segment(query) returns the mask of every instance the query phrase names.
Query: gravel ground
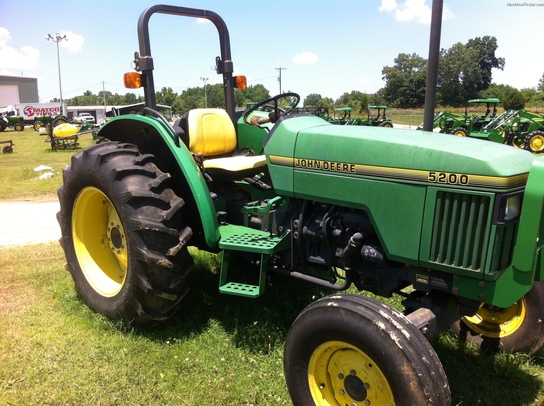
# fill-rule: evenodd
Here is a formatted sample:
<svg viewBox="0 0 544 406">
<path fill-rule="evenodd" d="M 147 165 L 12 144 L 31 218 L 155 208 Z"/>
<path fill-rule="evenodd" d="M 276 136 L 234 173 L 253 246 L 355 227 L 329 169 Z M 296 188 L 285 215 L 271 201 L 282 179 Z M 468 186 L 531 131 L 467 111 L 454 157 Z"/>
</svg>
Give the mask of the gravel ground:
<svg viewBox="0 0 544 406">
<path fill-rule="evenodd" d="M 40 198 L 35 200 L 18 200 L 0 201 L 0 246 L 10 246 L 32 244 L 54 241 L 59 240 L 61 235 L 59 226 L 56 218 L 56 214 L 59 210 L 59 203 L 55 198 L 45 199 Z"/>
</svg>

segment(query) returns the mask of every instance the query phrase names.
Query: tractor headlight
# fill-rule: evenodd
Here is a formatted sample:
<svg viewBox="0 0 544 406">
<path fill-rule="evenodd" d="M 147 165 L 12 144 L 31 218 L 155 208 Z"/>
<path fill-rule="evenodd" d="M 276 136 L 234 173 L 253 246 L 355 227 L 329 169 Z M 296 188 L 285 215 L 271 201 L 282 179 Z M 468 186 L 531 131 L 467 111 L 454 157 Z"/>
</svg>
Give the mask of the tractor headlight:
<svg viewBox="0 0 544 406">
<path fill-rule="evenodd" d="M 523 192 L 516 192 L 507 194 L 498 195 L 497 202 L 495 208 L 495 216 L 494 216 L 496 224 L 504 224 L 512 222 L 517 221 L 521 213 L 522 202 L 523 198 Z"/>
</svg>

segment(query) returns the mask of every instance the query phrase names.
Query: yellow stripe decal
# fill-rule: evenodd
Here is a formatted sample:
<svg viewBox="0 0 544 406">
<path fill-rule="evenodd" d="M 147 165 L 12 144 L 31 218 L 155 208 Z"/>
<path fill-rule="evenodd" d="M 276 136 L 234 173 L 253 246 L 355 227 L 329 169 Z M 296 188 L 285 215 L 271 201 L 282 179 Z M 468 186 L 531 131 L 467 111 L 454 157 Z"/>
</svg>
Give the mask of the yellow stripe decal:
<svg viewBox="0 0 544 406">
<path fill-rule="evenodd" d="M 501 177 L 474 175 L 470 174 L 419 170 L 374 166 L 332 161 L 318 160 L 270 155 L 269 158 L 271 164 L 292 167 L 303 170 L 333 172 L 355 175 L 389 178 L 412 181 L 425 182 L 447 185 L 458 185 L 498 189 L 508 189 L 525 185 L 528 177 L 528 173 L 507 177 Z"/>
</svg>

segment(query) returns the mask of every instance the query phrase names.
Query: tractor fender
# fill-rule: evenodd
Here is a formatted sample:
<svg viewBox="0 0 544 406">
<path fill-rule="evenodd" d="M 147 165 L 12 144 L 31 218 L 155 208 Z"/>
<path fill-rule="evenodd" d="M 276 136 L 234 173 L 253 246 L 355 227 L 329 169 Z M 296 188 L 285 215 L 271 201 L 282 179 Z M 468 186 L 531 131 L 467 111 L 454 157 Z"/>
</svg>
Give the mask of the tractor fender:
<svg viewBox="0 0 544 406">
<path fill-rule="evenodd" d="M 137 145 L 141 153 L 155 155 L 157 159 L 156 163 L 162 171 L 169 173 L 175 178 L 183 177 L 189 189 L 181 197 L 189 204 L 193 200 L 199 215 L 203 234 L 206 243 L 210 248 L 217 246 L 220 236 L 217 214 L 207 184 L 191 153 L 170 125 L 156 117 L 137 115 L 122 115 L 109 120 L 98 132 L 97 136 L 111 141 L 125 142 Z"/>
</svg>

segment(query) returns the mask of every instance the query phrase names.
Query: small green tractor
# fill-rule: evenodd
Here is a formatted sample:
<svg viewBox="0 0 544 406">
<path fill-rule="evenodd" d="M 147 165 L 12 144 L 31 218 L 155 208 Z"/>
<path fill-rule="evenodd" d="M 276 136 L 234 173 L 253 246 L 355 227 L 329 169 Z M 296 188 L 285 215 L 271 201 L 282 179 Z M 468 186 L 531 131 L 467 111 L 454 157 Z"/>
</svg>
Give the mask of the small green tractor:
<svg viewBox="0 0 544 406">
<path fill-rule="evenodd" d="M 470 133 L 470 137 L 484 139 L 500 143 L 504 143 L 518 148 L 522 148 L 534 153 L 544 153 L 544 116 L 540 114 L 527 111 L 528 110 L 507 110 L 490 122 L 479 131 Z"/>
<path fill-rule="evenodd" d="M 24 131 L 24 125 L 23 118 L 19 116 L 14 116 L 14 112 L 10 112 L 6 111 L 0 115 L 0 132 L 4 131 L 8 128 L 12 128 L 16 131 Z"/>
<path fill-rule="evenodd" d="M 388 107 L 384 105 L 379 105 L 375 106 L 367 106 L 367 119 L 356 118 L 354 122 L 347 124 L 354 125 L 358 125 L 375 126 L 389 128 L 393 127 L 392 121 L 386 118 L 386 111 Z"/>
<path fill-rule="evenodd" d="M 456 113 L 449 111 L 439 112 L 434 115 L 433 128 L 440 127 L 440 133 L 444 133 L 453 134 L 459 136 L 468 136 L 473 132 L 479 131 L 494 119 L 497 113 L 497 107 L 500 102 L 499 98 L 488 98 L 486 99 L 471 99 L 467 103 L 477 105 L 486 104 L 486 112 L 481 116 L 473 115 L 469 115 L 468 110 L 468 104 L 465 108 L 465 114 Z M 422 130 L 422 125 L 417 128 Z"/>
<path fill-rule="evenodd" d="M 517 138 L 523 138 L 523 147 L 529 151 L 535 153 L 544 153 L 544 115 L 520 109 L 511 121 L 511 126 L 508 130 L 510 137 Z"/>
<path fill-rule="evenodd" d="M 40 131 L 41 128 L 45 127 L 49 124 L 53 128 L 57 126 L 69 122 L 68 118 L 64 115 L 61 114 L 53 117 L 48 115 L 35 116 L 34 120 L 33 127 L 35 131 Z"/>
<path fill-rule="evenodd" d="M 430 132 L 402 130 L 393 141 L 385 128 L 334 125 L 312 114 L 292 114 L 297 93 L 282 94 L 259 102 L 237 118 L 233 92 L 244 83 L 243 77 L 234 77 L 228 30 L 222 18 L 212 11 L 157 4 L 143 11 L 138 23 L 139 51 L 134 54 L 135 71 L 125 74 L 125 85 L 143 88 L 147 105 L 142 114 L 113 117 L 98 131 L 102 142 L 76 153 L 63 173 L 63 185 L 59 188 L 61 243 L 76 290 L 90 309 L 129 326 L 148 328 L 164 322 L 183 307 L 193 261 L 187 246 L 222 254 L 221 270 L 217 278 L 219 292 L 251 300 L 280 287 L 271 280 L 285 276 L 335 292 L 308 305 L 291 324 L 284 348 L 284 376 L 293 405 L 450 405 L 451 399 L 446 372 L 427 338 L 447 327 L 481 347 L 536 354 L 544 345 L 544 259 L 541 252 L 544 245 L 544 161 L 526 151 L 463 137 L 446 137 Z M 209 19 L 219 30 L 220 54 L 215 61 L 217 73 L 222 76 L 225 94 L 225 109 L 195 109 L 172 125 L 157 111 L 148 24 L 155 13 Z M 403 296 L 403 313 L 366 295 L 342 293 L 350 286 L 384 297 Z"/>
<path fill-rule="evenodd" d="M 388 107 L 380 105 L 381 106 L 367 106 L 367 118 L 365 119 L 357 117 L 351 117 L 352 107 L 335 108 L 335 112 L 342 113 L 341 116 L 337 115 L 334 118 L 324 114 L 322 110 L 317 110 L 316 115 L 326 119 L 329 122 L 333 124 L 347 125 L 368 126 L 375 126 L 389 128 L 393 127 L 392 121 L 386 118 L 386 111 Z"/>
</svg>

